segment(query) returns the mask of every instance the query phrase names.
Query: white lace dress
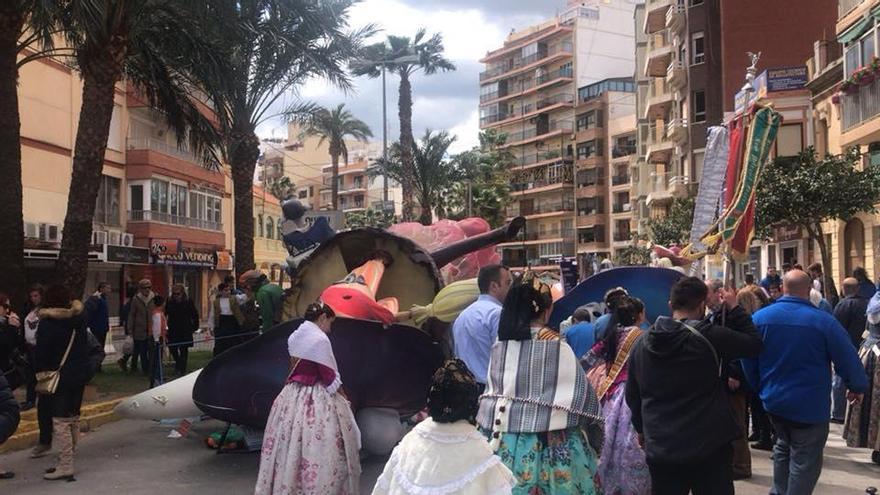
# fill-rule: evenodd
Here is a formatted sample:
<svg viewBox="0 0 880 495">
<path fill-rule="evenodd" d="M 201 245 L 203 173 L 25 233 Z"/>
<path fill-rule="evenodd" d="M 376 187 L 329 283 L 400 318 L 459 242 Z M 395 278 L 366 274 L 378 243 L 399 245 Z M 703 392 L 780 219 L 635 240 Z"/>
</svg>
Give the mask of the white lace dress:
<svg viewBox="0 0 880 495">
<path fill-rule="evenodd" d="M 429 418 L 418 425 L 406 435 L 392 453 L 373 491 L 373 495 L 444 495 L 448 494 L 469 495 L 509 495 L 518 482 L 513 474 L 492 451 L 484 436 L 479 433 L 476 427 L 465 421 L 453 423 L 437 423 Z"/>
</svg>

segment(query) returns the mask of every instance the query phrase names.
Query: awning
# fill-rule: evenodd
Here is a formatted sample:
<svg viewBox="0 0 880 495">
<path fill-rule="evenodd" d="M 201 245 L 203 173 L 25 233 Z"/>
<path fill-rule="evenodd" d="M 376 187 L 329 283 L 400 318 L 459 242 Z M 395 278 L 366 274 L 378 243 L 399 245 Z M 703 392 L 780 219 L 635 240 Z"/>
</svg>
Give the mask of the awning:
<svg viewBox="0 0 880 495">
<path fill-rule="evenodd" d="M 839 43 L 846 44 L 851 42 L 857 39 L 867 31 L 873 24 L 875 16 L 874 12 L 872 11 L 871 15 L 865 16 L 848 29 L 839 35 L 838 38 Z M 877 16 L 880 17 L 880 10 L 878 10 Z"/>
</svg>

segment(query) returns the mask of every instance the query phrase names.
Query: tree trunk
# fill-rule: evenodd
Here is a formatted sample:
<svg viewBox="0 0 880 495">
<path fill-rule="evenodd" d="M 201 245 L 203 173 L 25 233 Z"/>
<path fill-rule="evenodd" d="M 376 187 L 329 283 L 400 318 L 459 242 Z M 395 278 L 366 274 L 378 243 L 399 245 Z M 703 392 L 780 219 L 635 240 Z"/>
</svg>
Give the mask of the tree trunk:
<svg viewBox="0 0 880 495">
<path fill-rule="evenodd" d="M 16 305 L 24 301 L 23 230 L 20 130 L 20 120 L 17 87 L 18 74 L 17 63 L 17 43 L 24 21 L 22 13 L 15 7 L 16 3 L 11 2 L 0 8 L 0 181 L 4 190 L 4 204 L 3 213 L 0 217 L 0 236 L 3 240 L 0 244 L 0 267 L 3 267 L 3 277 L 0 277 L 0 291 L 5 292 Z"/>
<path fill-rule="evenodd" d="M 332 210 L 338 211 L 339 180 L 339 154 L 337 153 L 331 152 L 331 158 L 332 168 L 331 177 L 332 175 L 331 194 Z"/>
<path fill-rule="evenodd" d="M 125 41 L 120 38 L 117 44 L 107 46 L 106 51 L 83 65 L 81 69 L 83 80 L 82 102 L 77 131 L 72 173 L 60 253 L 56 265 L 60 280 L 68 287 L 75 298 L 83 296 L 88 269 L 88 252 L 91 241 L 94 212 L 102 174 L 114 103 L 115 86 L 122 76 L 122 62 L 125 57 Z"/>
<path fill-rule="evenodd" d="M 806 226 L 807 233 L 811 241 L 815 240 L 818 243 L 823 267 L 824 286 L 826 294 L 823 295 L 834 307 L 839 299 L 832 275 L 831 263 L 831 259 L 820 224 L 811 226 Z"/>
<path fill-rule="evenodd" d="M 256 163 L 259 157 L 259 140 L 253 130 L 233 131 L 228 149 L 234 189 L 235 264 L 236 273 L 239 277 L 244 272 L 255 268 L 254 254 L 253 193 L 253 179 Z"/>
<path fill-rule="evenodd" d="M 412 131 L 412 99 L 411 86 L 408 73 L 400 71 L 399 102 L 400 137 L 399 139 L 402 174 L 402 194 L 403 198 L 402 217 L 403 222 L 413 221 L 413 197 L 415 181 L 414 172 L 413 148 L 414 142 Z"/>
</svg>

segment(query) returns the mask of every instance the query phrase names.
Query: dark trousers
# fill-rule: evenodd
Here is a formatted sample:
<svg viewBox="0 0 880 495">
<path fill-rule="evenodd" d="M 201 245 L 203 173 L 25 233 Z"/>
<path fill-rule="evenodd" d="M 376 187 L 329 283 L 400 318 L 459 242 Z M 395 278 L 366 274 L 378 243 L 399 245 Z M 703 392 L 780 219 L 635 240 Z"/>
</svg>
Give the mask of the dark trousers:
<svg viewBox="0 0 880 495">
<path fill-rule="evenodd" d="M 53 437 L 53 399 L 53 395 L 47 395 L 39 394 L 37 401 L 37 415 L 39 430 L 39 444 L 44 445 L 51 446 Z"/>
<path fill-rule="evenodd" d="M 106 339 L 109 329 L 104 329 L 102 330 L 91 330 L 95 338 L 100 345 L 103 350 L 105 345 Z M 100 364 L 98 367 L 98 372 L 102 371 Z"/>
<path fill-rule="evenodd" d="M 162 345 L 158 342 L 150 341 L 150 361 L 151 365 L 150 372 L 150 388 L 152 388 L 163 383 L 164 383 L 164 371 L 162 368 Z"/>
<path fill-rule="evenodd" d="M 36 361 L 35 347 L 28 346 L 27 355 L 28 363 L 30 364 L 30 368 L 28 374 L 26 388 L 26 402 L 33 404 L 37 402 L 36 386 L 37 382 L 35 373 L 33 370 L 34 364 Z"/>
<path fill-rule="evenodd" d="M 691 492 L 695 495 L 734 495 L 732 468 L 732 449 L 731 445 L 726 445 L 699 462 L 684 464 L 667 464 L 648 461 L 648 465 L 651 476 L 652 494 L 657 495 L 686 495 Z"/>
<path fill-rule="evenodd" d="M 732 443 L 733 449 L 733 471 L 735 475 L 741 478 L 751 476 L 751 453 L 747 438 L 748 430 L 748 417 L 747 413 L 748 405 L 748 393 L 740 388 L 738 391 L 729 393 L 729 398 L 734 415 L 738 424 L 740 425 L 742 436 Z"/>
<path fill-rule="evenodd" d="M 130 370 L 131 372 L 135 372 L 137 368 L 138 360 L 140 360 L 141 368 L 142 372 L 146 375 L 148 375 L 150 370 L 149 361 L 148 357 L 150 350 L 151 339 L 146 339 L 142 340 L 133 340 L 133 352 Z"/>
<path fill-rule="evenodd" d="M 169 351 L 175 362 L 175 371 L 181 375 L 186 374 L 188 358 L 188 346 L 184 345 L 169 344 Z"/>
<path fill-rule="evenodd" d="M 753 432 L 757 434 L 759 441 L 766 444 L 772 444 L 773 428 L 767 415 L 763 407 L 762 399 L 755 393 L 750 393 L 750 407 Z"/>
</svg>

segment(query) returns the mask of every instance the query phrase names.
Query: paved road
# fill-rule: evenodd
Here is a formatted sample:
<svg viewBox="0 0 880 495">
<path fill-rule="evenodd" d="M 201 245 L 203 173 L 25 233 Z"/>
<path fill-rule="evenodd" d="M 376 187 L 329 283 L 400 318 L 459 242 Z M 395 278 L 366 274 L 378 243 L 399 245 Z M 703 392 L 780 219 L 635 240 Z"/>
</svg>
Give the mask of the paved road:
<svg viewBox="0 0 880 495">
<path fill-rule="evenodd" d="M 53 463 L 49 458 L 29 460 L 25 451 L 0 455 L 0 468 L 14 470 L 17 475 L 13 481 L 0 481 L 0 493 L 22 495 L 45 495 L 87 493 L 91 495 L 160 494 L 176 495 L 214 493 L 223 494 L 252 494 L 259 462 L 258 454 L 231 454 L 217 455 L 202 444 L 204 436 L 221 428 L 221 423 L 211 421 L 195 424 L 188 438 L 166 439 L 170 427 L 142 421 L 124 420 L 106 425 L 94 432 L 87 433 L 80 443 L 77 466 L 77 481 L 73 483 L 42 481 L 42 470 Z M 839 427 L 835 427 L 825 452 L 825 468 L 816 494 L 863 494 L 865 486 L 880 485 L 880 466 L 870 464 L 868 451 L 847 449 L 839 439 Z M 772 478 L 769 454 L 755 451 L 753 457 L 755 475 L 752 480 L 737 483 L 737 493 L 766 495 Z M 383 459 L 366 459 L 364 463 L 364 475 L 361 481 L 362 493 L 369 493 L 383 465 Z"/>
</svg>

